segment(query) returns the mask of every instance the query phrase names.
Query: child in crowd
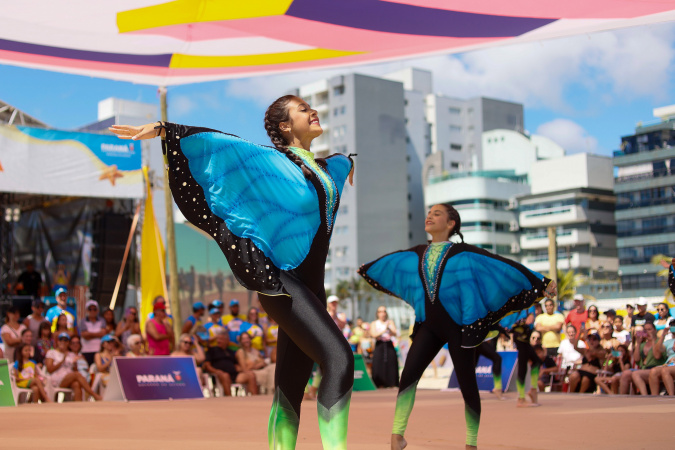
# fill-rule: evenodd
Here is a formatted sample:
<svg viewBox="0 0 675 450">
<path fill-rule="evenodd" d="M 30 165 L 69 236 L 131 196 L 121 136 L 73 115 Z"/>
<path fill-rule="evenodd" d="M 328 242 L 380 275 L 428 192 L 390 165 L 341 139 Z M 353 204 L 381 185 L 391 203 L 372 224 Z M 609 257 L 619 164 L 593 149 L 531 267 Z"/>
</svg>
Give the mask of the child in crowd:
<svg viewBox="0 0 675 450">
<path fill-rule="evenodd" d="M 14 371 L 14 375 L 17 387 L 32 390 L 32 399 L 33 403 L 38 403 L 38 401 L 46 402 L 50 402 L 43 383 L 39 375 L 36 363 L 31 357 L 32 346 L 22 343 L 17 346 L 15 354 Z"/>
</svg>

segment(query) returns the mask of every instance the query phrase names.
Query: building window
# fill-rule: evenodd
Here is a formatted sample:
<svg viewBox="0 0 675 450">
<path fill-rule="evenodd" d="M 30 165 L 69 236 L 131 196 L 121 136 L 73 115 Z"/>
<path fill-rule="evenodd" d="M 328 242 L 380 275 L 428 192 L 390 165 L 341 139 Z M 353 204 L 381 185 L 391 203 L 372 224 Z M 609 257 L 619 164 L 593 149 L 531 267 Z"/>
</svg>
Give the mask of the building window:
<svg viewBox="0 0 675 450">
<path fill-rule="evenodd" d="M 450 146 L 450 148 L 451 150 L 460 151 L 462 150 L 462 145 L 460 144 L 451 143 Z"/>
<path fill-rule="evenodd" d="M 460 169 L 460 163 L 456 162 L 451 162 L 450 164 L 450 168 L 453 169 Z"/>
<path fill-rule="evenodd" d="M 452 114 L 457 115 L 461 113 L 461 109 L 456 107 L 450 107 L 449 109 L 449 113 Z"/>
<path fill-rule="evenodd" d="M 449 127 L 450 131 L 453 132 L 460 132 L 462 131 L 462 127 L 457 125 L 451 124 Z"/>
<path fill-rule="evenodd" d="M 338 115 L 339 111 L 339 110 L 337 107 L 333 109 L 333 115 L 336 116 Z"/>
<path fill-rule="evenodd" d="M 340 110 L 340 114 L 344 115 L 345 113 L 346 115 L 346 105 L 342 105 L 344 106 L 341 106 Z"/>
<path fill-rule="evenodd" d="M 340 86 L 335 86 L 333 89 L 333 95 L 336 96 L 340 96 L 344 94 L 345 90 L 345 89 L 344 85 L 338 85 Z"/>
</svg>

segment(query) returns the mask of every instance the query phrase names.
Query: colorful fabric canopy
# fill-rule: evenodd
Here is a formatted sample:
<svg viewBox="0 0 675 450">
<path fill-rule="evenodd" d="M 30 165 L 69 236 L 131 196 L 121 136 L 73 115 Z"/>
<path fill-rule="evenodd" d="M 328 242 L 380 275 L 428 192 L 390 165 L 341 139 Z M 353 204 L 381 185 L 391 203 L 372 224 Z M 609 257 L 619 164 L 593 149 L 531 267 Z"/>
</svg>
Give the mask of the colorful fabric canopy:
<svg viewBox="0 0 675 450">
<path fill-rule="evenodd" d="M 675 0 L 567 0 L 563 2 L 528 0 L 242 0 L 117 0 L 113 2 L 82 0 L 59 2 L 44 0 L 3 1 L 0 23 L 0 63 L 158 85 L 168 85 L 324 67 L 352 65 L 437 53 L 451 53 L 500 44 L 537 40 L 628 26 L 675 20 Z"/>
</svg>

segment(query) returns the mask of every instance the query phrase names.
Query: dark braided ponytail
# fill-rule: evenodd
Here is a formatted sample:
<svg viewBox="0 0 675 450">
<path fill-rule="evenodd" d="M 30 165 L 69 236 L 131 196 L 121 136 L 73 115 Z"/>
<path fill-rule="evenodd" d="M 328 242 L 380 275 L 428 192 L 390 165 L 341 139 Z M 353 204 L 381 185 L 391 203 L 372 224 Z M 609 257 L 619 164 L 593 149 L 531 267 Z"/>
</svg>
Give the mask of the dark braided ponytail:
<svg viewBox="0 0 675 450">
<path fill-rule="evenodd" d="M 289 157 L 289 159 L 301 168 L 303 173 L 306 178 L 310 178 L 312 174 L 311 170 L 304 165 L 302 159 L 294 153 L 288 148 L 289 144 L 287 140 L 283 135 L 279 127 L 281 122 L 288 122 L 290 118 L 288 106 L 291 100 L 299 98 L 293 95 L 286 95 L 277 99 L 267 108 L 264 119 L 264 123 L 265 129 L 273 145 L 280 151 Z M 316 159 L 317 164 L 325 168 L 326 166 L 324 159 Z"/>
<path fill-rule="evenodd" d="M 449 203 L 440 203 L 446 209 L 449 217 L 448 220 L 456 222 L 448 237 L 448 241 L 453 235 L 458 235 L 463 243 L 464 241 L 463 235 L 460 231 L 461 227 L 461 219 L 459 214 L 455 208 Z"/>
</svg>

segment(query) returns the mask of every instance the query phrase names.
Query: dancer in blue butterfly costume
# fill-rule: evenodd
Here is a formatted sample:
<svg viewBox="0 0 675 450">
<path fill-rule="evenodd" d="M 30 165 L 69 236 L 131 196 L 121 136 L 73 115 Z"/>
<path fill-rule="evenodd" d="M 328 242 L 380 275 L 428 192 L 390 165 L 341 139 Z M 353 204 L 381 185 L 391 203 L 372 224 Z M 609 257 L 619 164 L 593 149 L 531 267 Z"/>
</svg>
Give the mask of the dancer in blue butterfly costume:
<svg viewBox="0 0 675 450">
<path fill-rule="evenodd" d="M 140 127 L 119 126 L 111 127 L 112 132 L 123 138 L 143 139 L 162 136 L 168 165 L 170 187 L 175 201 L 186 218 L 214 238 L 223 251 L 236 278 L 247 289 L 258 291 L 262 307 L 279 325 L 275 381 L 276 387 L 269 423 L 269 449 L 293 449 L 296 445 L 301 402 L 314 362 L 319 364 L 324 375 L 318 395 L 319 426 L 324 449 L 346 449 L 347 423 L 354 371 L 354 359 L 349 345 L 327 311 L 324 284 L 324 270 L 331 234 L 343 187 L 348 177 L 352 183 L 353 163 L 350 157 L 338 154 L 319 160 L 309 151 L 311 141 L 322 133 L 317 113 L 303 100 L 294 96 L 284 96 L 275 101 L 265 112 L 265 128 L 275 147 L 264 147 L 247 142 L 235 136 L 204 128 L 191 127 L 161 122 Z"/>
<path fill-rule="evenodd" d="M 432 237 L 431 243 L 392 253 L 362 266 L 358 271 L 374 288 L 404 300 L 415 309 L 416 321 L 412 342 L 401 377 L 391 438 L 391 448 L 398 450 L 407 446 L 404 435 L 414 402 L 416 386 L 424 371 L 446 342 L 448 346 L 465 403 L 465 414 L 467 429 L 466 448 L 476 448 L 481 408 L 475 372 L 475 347 L 485 340 L 495 324 L 504 316 L 528 307 L 542 297 L 555 295 L 555 283 L 517 263 L 464 243 L 461 231 L 461 219 L 455 208 L 448 204 L 438 204 L 431 208 L 425 222 L 425 229 Z M 454 235 L 458 235 L 463 243 L 453 243 L 448 240 Z"/>
</svg>

